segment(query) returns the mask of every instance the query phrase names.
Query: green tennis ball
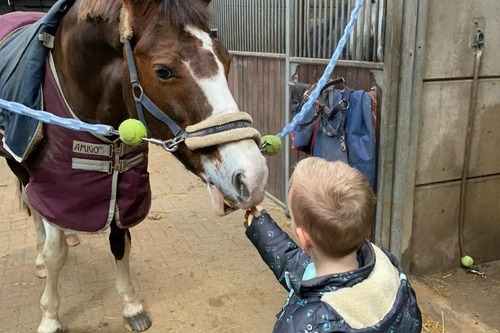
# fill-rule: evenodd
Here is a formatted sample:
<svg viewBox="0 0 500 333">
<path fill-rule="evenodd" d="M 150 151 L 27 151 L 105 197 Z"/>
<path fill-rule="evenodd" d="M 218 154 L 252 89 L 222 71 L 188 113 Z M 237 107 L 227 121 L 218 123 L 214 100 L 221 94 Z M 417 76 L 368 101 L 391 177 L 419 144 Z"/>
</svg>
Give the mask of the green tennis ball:
<svg viewBox="0 0 500 333">
<path fill-rule="evenodd" d="M 461 264 L 465 267 L 469 268 L 472 267 L 474 262 L 472 257 L 471 257 L 467 255 L 461 258 Z"/>
<path fill-rule="evenodd" d="M 261 150 L 264 155 L 271 156 L 276 154 L 280 151 L 282 147 L 282 143 L 280 138 L 274 135 L 266 135 L 261 137 Z"/>
<path fill-rule="evenodd" d="M 121 141 L 128 145 L 133 146 L 138 146 L 142 143 L 142 139 L 147 136 L 147 132 L 146 128 L 143 123 L 139 120 L 135 119 L 127 119 L 121 123 L 118 129 L 119 135 Z"/>
</svg>

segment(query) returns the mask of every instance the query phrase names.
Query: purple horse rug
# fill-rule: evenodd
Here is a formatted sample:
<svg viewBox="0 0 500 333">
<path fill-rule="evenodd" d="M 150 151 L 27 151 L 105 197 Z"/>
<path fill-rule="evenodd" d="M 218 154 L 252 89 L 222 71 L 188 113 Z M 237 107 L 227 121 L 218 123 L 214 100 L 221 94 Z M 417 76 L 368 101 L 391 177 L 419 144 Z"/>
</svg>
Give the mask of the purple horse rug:
<svg viewBox="0 0 500 333">
<path fill-rule="evenodd" d="M 46 220 L 64 228 L 84 232 L 96 232 L 107 228 L 114 218 L 118 226 L 124 228 L 131 227 L 146 218 L 151 204 L 151 195 L 147 163 L 148 146 L 144 143 L 138 147 L 132 147 L 125 145 L 118 139 L 112 141 L 108 138 L 86 132 L 70 130 L 56 125 L 43 124 L 43 139 L 27 161 L 23 163 L 30 174 L 30 180 L 26 190 L 30 203 Z M 68 118 L 76 118 L 64 98 L 58 82 L 51 56 L 49 56 L 43 87 L 43 100 L 47 110 L 58 116 Z"/>
</svg>

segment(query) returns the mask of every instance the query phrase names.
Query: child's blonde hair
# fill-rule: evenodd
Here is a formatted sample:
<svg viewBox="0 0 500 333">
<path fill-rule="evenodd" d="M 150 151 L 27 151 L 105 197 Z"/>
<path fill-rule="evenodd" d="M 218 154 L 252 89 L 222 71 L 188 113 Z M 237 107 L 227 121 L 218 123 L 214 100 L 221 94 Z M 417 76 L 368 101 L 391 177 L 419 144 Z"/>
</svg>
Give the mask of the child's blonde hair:
<svg viewBox="0 0 500 333">
<path fill-rule="evenodd" d="M 353 252 L 369 237 L 374 219 L 374 212 L 375 200 L 374 195 L 365 177 L 357 170 L 342 162 L 331 162 L 321 158 L 311 157 L 302 160 L 297 164 L 290 180 L 290 195 L 293 199 L 288 203 L 296 225 L 308 232 L 314 243 L 327 255 L 334 257 L 341 257 Z"/>
</svg>

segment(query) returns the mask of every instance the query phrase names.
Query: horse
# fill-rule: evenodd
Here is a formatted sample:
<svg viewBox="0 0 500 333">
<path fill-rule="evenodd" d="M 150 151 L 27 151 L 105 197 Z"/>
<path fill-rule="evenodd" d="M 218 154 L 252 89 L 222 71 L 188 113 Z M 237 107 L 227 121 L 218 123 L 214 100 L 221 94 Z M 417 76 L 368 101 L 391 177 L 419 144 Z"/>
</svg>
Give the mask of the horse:
<svg viewBox="0 0 500 333">
<path fill-rule="evenodd" d="M 129 273 L 129 256 L 131 248 L 130 228 L 146 218 L 151 202 L 147 157 L 149 144 L 157 144 L 175 157 L 206 184 L 215 214 L 221 216 L 238 209 L 246 209 L 264 200 L 268 171 L 265 159 L 259 147 L 260 137 L 248 113 L 240 111 L 230 91 L 227 80 L 231 59 L 229 53 L 211 33 L 209 26 L 209 0 L 60 0 L 45 14 L 30 14 L 28 24 L 0 38 L 0 51 L 9 44 L 21 45 L 19 33 L 42 21 L 34 30 L 28 44 L 43 44 L 46 51 L 41 65 L 31 59 L 24 61 L 27 51 L 10 53 L 20 55 L 10 67 L 2 62 L 0 66 L 0 98 L 17 102 L 28 100 L 26 107 L 38 106 L 60 119 L 71 119 L 86 125 L 87 130 L 76 130 L 64 123 L 54 123 L 16 114 L 5 108 L 0 108 L 0 153 L 20 182 L 24 197 L 35 217 L 37 239 L 46 272 L 46 285 L 40 301 L 41 319 L 37 333 L 51 333 L 64 331 L 59 316 L 58 276 L 68 255 L 64 232 L 96 233 L 109 228 L 109 244 L 115 259 L 117 276 L 116 289 L 123 302 L 122 315 L 127 329 L 138 332 L 151 328 L 152 322 L 144 306 L 136 297 Z M 125 145 L 114 129 L 129 118 L 139 119 L 146 127 L 147 136 L 139 146 Z M 0 17 L 0 27 L 26 14 L 9 13 Z M 89 125 L 110 125 L 109 135 L 88 130 Z M 17 134 L 27 133 L 29 138 L 18 139 Z M 37 67 L 41 72 L 25 72 L 32 67 Z M 11 68 L 7 80 L 1 77 Z M 20 129 L 14 129 L 17 123 L 23 124 Z"/>
</svg>

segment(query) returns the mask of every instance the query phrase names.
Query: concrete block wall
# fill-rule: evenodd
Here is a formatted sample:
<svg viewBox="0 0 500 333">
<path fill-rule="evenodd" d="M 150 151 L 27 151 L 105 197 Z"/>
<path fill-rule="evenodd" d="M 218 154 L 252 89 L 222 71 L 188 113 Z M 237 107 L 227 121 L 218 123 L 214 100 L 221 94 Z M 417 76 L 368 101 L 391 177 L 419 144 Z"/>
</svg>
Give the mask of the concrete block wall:
<svg viewBox="0 0 500 333">
<path fill-rule="evenodd" d="M 461 0 L 451 1 L 429 0 L 428 21 L 423 70 L 424 81 L 422 95 L 413 224 L 411 265 L 413 273 L 420 274 L 445 270 L 459 264 L 458 227 L 462 167 L 466 144 L 466 136 L 475 54 L 475 48 L 471 46 L 471 37 L 476 25 L 484 30 L 485 41 L 479 78 L 477 107 L 472 125 L 470 160 L 468 167 L 466 205 L 464 233 L 465 251 L 476 259 L 476 263 L 500 259 L 500 62 L 498 56 L 500 52 L 500 19 L 500 0 Z"/>
</svg>

